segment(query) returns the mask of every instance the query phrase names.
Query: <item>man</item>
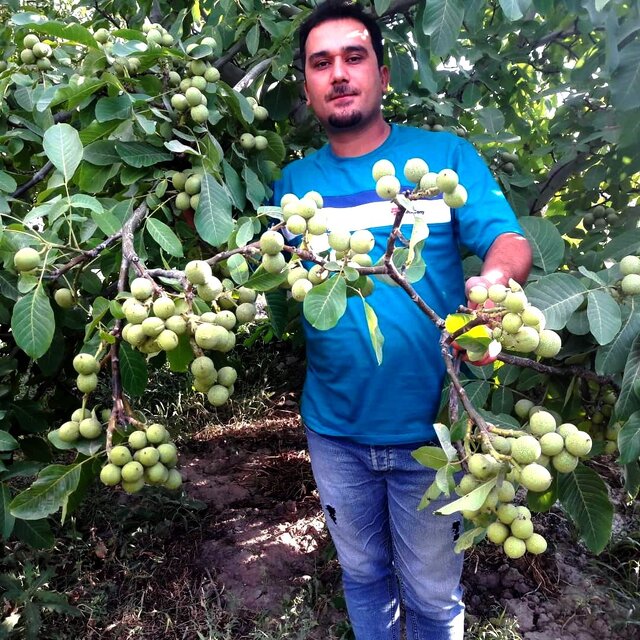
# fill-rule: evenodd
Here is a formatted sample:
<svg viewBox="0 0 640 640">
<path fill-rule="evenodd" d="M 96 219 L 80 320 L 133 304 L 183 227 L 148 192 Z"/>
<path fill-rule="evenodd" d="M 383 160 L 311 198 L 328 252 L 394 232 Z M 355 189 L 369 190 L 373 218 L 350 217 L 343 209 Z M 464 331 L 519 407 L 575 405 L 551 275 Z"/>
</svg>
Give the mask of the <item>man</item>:
<svg viewBox="0 0 640 640">
<path fill-rule="evenodd" d="M 404 609 L 408 638 L 419 640 L 461 640 L 463 636 L 463 607 L 459 582 L 463 556 L 452 551 L 460 531 L 459 516 L 433 516 L 440 503 L 418 512 L 417 505 L 435 474 L 412 459 L 411 450 L 436 439 L 433 427 L 445 373 L 438 346 L 439 332 L 401 289 L 378 281 L 369 301 L 376 312 L 384 339 L 383 362 L 379 367 L 373 354 L 361 300 L 350 297 L 346 313 L 333 330 L 317 331 L 306 323 L 307 373 L 301 406 L 313 469 L 325 515 L 341 564 L 348 612 L 357 640 L 392 640 L 400 637 L 400 610 Z M 387 124 L 381 115 L 381 104 L 390 76 L 384 64 L 379 26 L 356 5 L 332 0 L 318 6 L 302 26 L 300 36 L 307 100 L 326 132 L 330 143 L 314 154 L 288 165 L 273 190 L 276 203 L 287 191 L 301 196 L 312 189 L 321 193 L 331 226 L 351 230 L 367 228 L 375 235 L 374 261 L 383 253 L 393 220 L 392 204 L 377 197 L 370 168 L 382 157 L 392 161 L 400 174 L 407 158 L 422 157 L 433 171 L 449 168 L 456 170 L 469 193 L 467 206 L 452 211 L 440 199 L 419 202 L 431 232 L 423 247 L 426 275 L 413 287 L 443 317 L 465 301 L 465 286 L 458 244 L 464 244 L 485 260 L 481 276 L 466 284 L 507 282 L 509 278 L 525 281 L 532 255 L 512 212 L 482 160 L 468 143 L 452 135 Z M 402 227 L 409 237 L 411 217 Z"/>
</svg>

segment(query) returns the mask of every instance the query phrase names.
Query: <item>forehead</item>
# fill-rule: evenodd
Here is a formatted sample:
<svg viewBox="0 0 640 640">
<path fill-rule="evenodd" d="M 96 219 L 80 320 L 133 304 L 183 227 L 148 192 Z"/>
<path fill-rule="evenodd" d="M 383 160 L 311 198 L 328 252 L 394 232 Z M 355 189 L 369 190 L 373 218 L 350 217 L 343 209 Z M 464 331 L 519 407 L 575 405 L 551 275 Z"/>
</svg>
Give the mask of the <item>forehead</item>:
<svg viewBox="0 0 640 640">
<path fill-rule="evenodd" d="M 357 20 L 350 18 L 329 20 L 322 23 L 312 29 L 309 33 L 305 47 L 307 56 L 312 55 L 317 52 L 322 51 L 338 51 L 350 46 L 354 46 L 365 47 L 371 51 L 373 51 L 370 34 L 364 25 Z"/>
</svg>

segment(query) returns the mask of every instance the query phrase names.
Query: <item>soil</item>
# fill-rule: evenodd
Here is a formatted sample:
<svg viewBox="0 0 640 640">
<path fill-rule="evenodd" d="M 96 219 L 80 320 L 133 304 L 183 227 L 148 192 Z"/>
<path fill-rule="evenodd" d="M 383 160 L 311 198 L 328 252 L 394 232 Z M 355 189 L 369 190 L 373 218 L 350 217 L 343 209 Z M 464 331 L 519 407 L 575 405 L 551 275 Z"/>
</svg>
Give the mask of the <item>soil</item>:
<svg viewBox="0 0 640 640">
<path fill-rule="evenodd" d="M 225 608 L 276 616 L 282 613 L 283 602 L 317 574 L 339 589 L 339 570 L 331 555 L 331 546 L 323 520 L 295 407 L 290 405 L 267 420 L 237 428 L 219 427 L 203 430 L 182 455 L 187 495 L 205 503 L 212 523 L 201 544 L 200 563 L 213 576 Z M 626 612 L 613 595 L 612 586 L 596 569 L 595 559 L 580 543 L 560 511 L 536 515 L 536 527 L 549 541 L 549 549 L 544 555 L 509 561 L 494 545 L 483 544 L 468 553 L 463 579 L 469 621 L 495 617 L 497 627 L 505 614 L 517 620 L 519 633 L 524 640 L 588 640 L 637 638 L 637 628 L 621 626 Z M 327 629 L 346 614 L 330 605 L 318 613 L 318 634 L 306 637 L 327 640 Z M 619 494 L 619 506 L 623 508 L 619 480 L 612 474 L 612 485 Z"/>
</svg>

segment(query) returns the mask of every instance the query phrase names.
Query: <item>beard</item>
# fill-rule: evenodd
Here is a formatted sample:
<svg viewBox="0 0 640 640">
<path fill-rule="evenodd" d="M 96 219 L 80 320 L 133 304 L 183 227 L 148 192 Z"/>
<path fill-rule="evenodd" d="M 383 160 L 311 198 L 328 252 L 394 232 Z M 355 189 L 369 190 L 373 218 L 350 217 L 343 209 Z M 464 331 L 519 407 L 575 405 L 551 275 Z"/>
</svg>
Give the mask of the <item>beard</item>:
<svg viewBox="0 0 640 640">
<path fill-rule="evenodd" d="M 354 110 L 349 112 L 340 114 L 333 114 L 328 117 L 328 124 L 335 129 L 348 129 L 357 126 L 363 120 L 363 113 L 357 110 Z"/>
</svg>

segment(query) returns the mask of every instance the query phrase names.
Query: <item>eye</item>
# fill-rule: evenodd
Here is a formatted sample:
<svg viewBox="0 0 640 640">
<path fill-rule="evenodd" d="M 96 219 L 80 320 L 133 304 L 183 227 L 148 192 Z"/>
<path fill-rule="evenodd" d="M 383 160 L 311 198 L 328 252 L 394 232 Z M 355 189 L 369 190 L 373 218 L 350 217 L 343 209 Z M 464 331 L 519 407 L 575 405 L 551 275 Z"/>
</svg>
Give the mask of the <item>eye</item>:
<svg viewBox="0 0 640 640">
<path fill-rule="evenodd" d="M 313 68 L 316 69 L 322 69 L 327 67 L 329 63 L 325 60 L 321 60 L 314 63 Z"/>
<path fill-rule="evenodd" d="M 358 55 L 352 55 L 347 58 L 347 62 L 351 63 L 352 64 L 356 64 L 362 61 L 362 57 Z"/>
</svg>

